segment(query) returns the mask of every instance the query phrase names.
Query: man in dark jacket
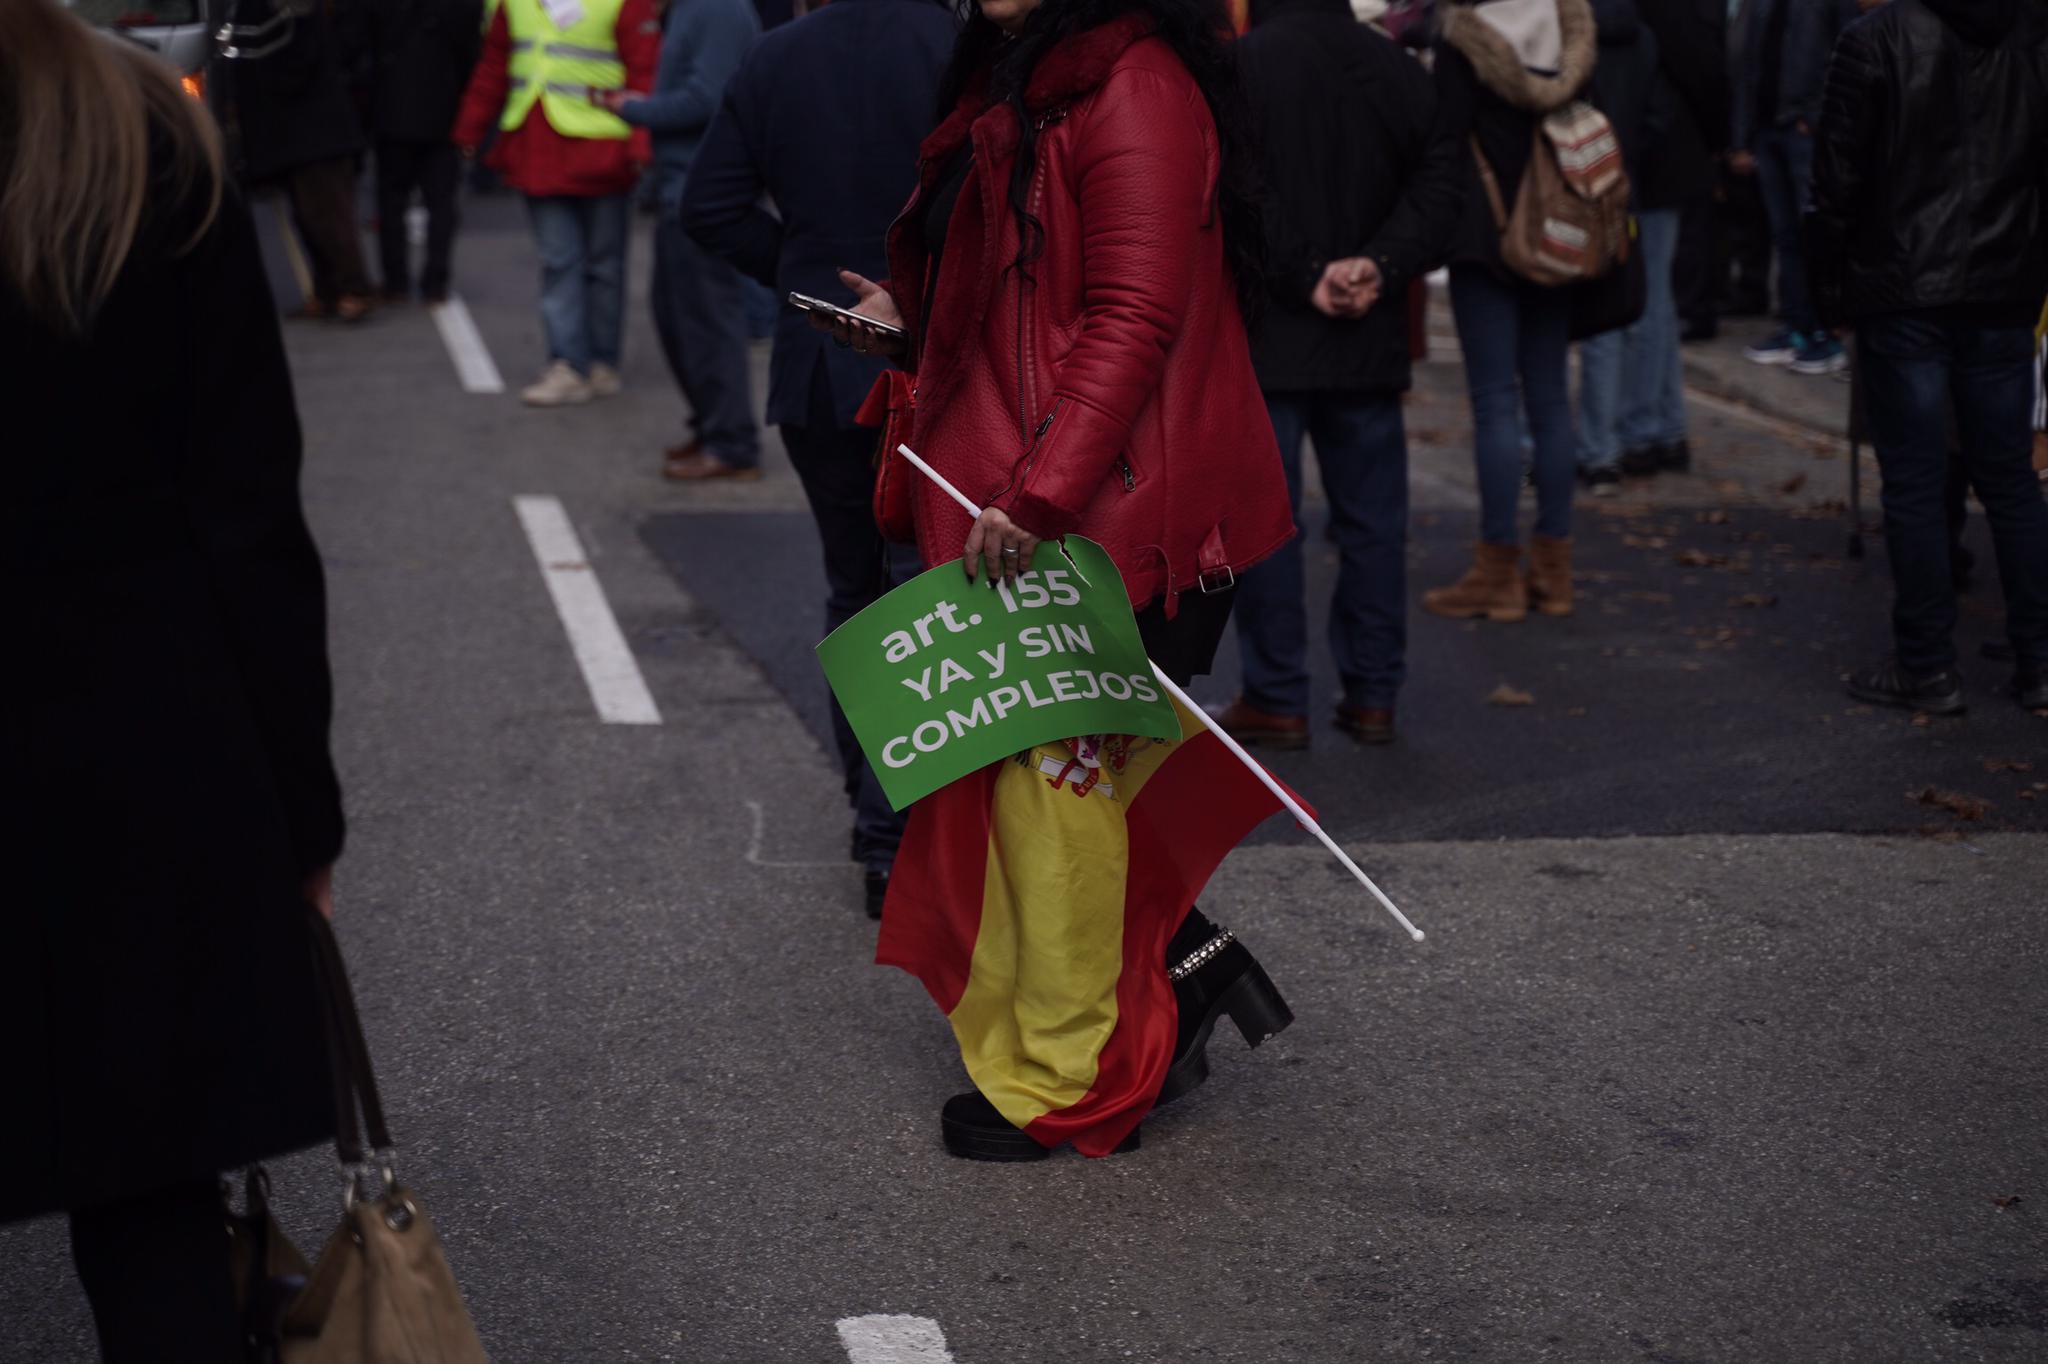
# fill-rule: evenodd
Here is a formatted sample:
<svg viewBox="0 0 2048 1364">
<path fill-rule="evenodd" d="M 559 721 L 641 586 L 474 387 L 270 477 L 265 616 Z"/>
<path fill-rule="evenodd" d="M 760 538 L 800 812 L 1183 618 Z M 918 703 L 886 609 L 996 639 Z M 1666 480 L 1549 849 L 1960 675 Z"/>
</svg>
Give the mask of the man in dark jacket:
<svg viewBox="0 0 2048 1364">
<path fill-rule="evenodd" d="M 364 21 L 372 68 L 370 118 L 376 153 L 376 181 L 383 294 L 388 301 L 404 301 L 412 292 L 406 212 L 416 190 L 427 212 L 426 262 L 419 278 L 420 294 L 429 304 L 444 302 L 449 289 L 453 240 L 457 227 L 457 190 L 461 159 L 449 135 L 481 43 L 481 0 L 364 0 Z"/>
<path fill-rule="evenodd" d="M 932 126 L 938 87 L 957 30 L 949 10 L 931 0 L 837 0 L 822 9 L 765 33 L 734 76 L 690 170 L 679 207 L 684 227 L 699 244 L 783 295 L 792 291 L 852 304 L 840 268 L 878 279 L 886 275 L 884 235 L 916 183 L 919 144 Z M 766 420 L 776 425 L 804 487 L 821 537 L 828 588 L 824 625 L 831 630 L 919 570 L 914 549 L 884 546 L 870 510 L 876 435 L 852 418 L 886 365 L 878 358 L 835 348 L 792 307 L 780 315 L 771 362 Z M 904 824 L 883 795 L 835 701 L 833 719 L 849 797 L 855 805 L 854 855 L 868 871 L 868 911 L 878 917 Z"/>
<path fill-rule="evenodd" d="M 1787 366 L 1802 374 L 1833 374 L 1846 366 L 1846 357 L 1840 342 L 1824 329 L 1813 308 L 1801 251 L 1800 220 L 1812 175 L 1813 135 L 1830 55 L 1842 27 L 1857 15 L 1855 0 L 1750 0 L 1741 58 L 1734 64 L 1732 166 L 1740 173 L 1757 175 L 1771 224 L 1779 279 L 1782 328 L 1744 352 L 1755 363 Z"/>
<path fill-rule="evenodd" d="M 1434 86 L 1417 62 L 1391 40 L 1354 20 L 1347 0 L 1253 0 L 1252 28 L 1237 47 L 1266 194 L 1267 306 L 1252 328 L 1252 356 L 1278 438 L 1296 521 L 1301 516 L 1301 440 L 1312 434 L 1342 562 L 1331 613 L 1330 640 L 1344 688 L 1335 722 L 1364 743 L 1391 740 L 1397 692 L 1405 674 L 1407 455 L 1400 397 L 1411 380 L 1404 301 L 1409 284 L 1441 261 L 1463 207 L 1464 151 L 1438 124 Z M 1239 579 L 1236 617 L 1245 660 L 1243 693 L 1219 718 L 1241 740 L 1298 748 L 1308 742 L 1307 622 L 1300 534 L 1284 548 Z"/>
<path fill-rule="evenodd" d="M 2048 23 L 2032 0 L 1896 0 L 1846 30 L 1829 74 L 1818 129 L 1808 255 L 1822 316 L 1855 323 L 1872 439 L 1882 469 L 1887 551 L 1894 579 L 1895 658 L 1853 675 L 1848 690 L 1862 700 L 1946 714 L 1964 709 L 1952 635 L 1957 616 L 1944 503 L 1951 410 L 1968 476 L 1986 510 L 2006 598 L 2008 635 L 2016 658 L 2014 690 L 2023 707 L 2048 708 L 2048 504 L 2030 466 L 2033 321 L 2048 290 L 2048 74 Z"/>
</svg>

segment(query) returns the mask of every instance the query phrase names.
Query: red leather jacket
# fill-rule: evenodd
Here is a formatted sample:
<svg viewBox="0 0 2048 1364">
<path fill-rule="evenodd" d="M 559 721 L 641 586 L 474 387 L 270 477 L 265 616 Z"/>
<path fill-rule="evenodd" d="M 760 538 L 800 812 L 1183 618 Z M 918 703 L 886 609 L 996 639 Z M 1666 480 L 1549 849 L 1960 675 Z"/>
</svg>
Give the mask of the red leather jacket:
<svg viewBox="0 0 2048 1364">
<path fill-rule="evenodd" d="M 1010 270 L 1021 236 L 1007 197 L 1020 134 L 1012 108 L 971 92 L 923 145 L 919 187 L 890 234 L 891 290 L 913 334 L 918 389 L 911 446 L 979 504 L 999 506 L 1027 531 L 1046 538 L 1076 532 L 1102 543 L 1118 563 L 1134 606 L 1165 595 L 1172 615 L 1179 592 L 1222 585 L 1284 544 L 1293 531 L 1284 477 L 1225 258 L 1217 200 L 1220 159 L 1215 127 L 1197 83 L 1142 19 L 1128 17 L 1076 36 L 1045 55 L 1033 75 L 1025 102 L 1040 132 L 1030 202 L 1044 229 L 1043 254 L 1023 272 Z M 928 278 L 921 202 L 962 140 L 972 139 L 973 163 L 948 226 L 936 286 Z M 918 544 L 928 565 L 959 557 L 971 520 L 942 493 L 916 480 Z"/>
</svg>

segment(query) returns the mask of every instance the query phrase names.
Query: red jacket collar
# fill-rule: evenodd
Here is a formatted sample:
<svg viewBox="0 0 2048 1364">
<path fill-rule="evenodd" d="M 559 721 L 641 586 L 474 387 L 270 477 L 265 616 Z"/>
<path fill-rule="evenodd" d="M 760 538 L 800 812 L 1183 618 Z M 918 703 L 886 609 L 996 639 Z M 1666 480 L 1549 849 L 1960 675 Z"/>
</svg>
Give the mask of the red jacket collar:
<svg viewBox="0 0 2048 1364">
<path fill-rule="evenodd" d="M 1038 114 L 1062 107 L 1098 88 L 1127 49 L 1152 33 L 1154 26 L 1149 16 L 1131 13 L 1065 39 L 1039 61 L 1027 88 L 1024 102 L 1028 112 Z M 973 77 L 957 106 L 925 140 L 919 151 L 926 164 L 940 163 L 964 142 L 974 121 L 990 108 L 988 89 L 991 72 L 986 67 Z"/>
</svg>

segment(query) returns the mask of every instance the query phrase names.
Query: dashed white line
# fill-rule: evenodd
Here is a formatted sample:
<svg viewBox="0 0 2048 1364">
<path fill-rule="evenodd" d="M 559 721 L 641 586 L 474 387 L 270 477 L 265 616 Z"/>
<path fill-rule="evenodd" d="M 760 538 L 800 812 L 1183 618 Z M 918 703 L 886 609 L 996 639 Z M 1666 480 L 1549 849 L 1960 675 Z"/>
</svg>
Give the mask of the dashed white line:
<svg viewBox="0 0 2048 1364">
<path fill-rule="evenodd" d="M 559 499 L 551 496 L 518 496 L 514 503 L 599 714 L 604 723 L 658 725 L 662 720 L 591 565 Z"/>
<path fill-rule="evenodd" d="M 451 295 L 444 303 L 434 306 L 430 311 L 455 367 L 463 389 L 469 393 L 496 394 L 504 391 L 503 380 L 465 304 L 459 296 Z"/>
<path fill-rule="evenodd" d="M 955 1364 L 938 1323 L 926 1318 L 903 1315 L 869 1315 L 842 1319 L 836 1323 L 839 1336 L 852 1364 Z"/>
</svg>

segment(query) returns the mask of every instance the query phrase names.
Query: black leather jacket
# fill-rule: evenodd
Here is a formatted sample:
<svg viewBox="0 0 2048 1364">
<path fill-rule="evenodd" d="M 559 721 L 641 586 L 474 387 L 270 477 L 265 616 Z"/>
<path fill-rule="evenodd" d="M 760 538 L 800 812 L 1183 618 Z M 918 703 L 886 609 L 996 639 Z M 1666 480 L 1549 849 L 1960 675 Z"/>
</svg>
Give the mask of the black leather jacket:
<svg viewBox="0 0 2048 1364">
<path fill-rule="evenodd" d="M 1827 322 L 1909 310 L 1965 307 L 2031 321 L 2048 292 L 2048 28 L 2030 0 L 1895 0 L 1845 30 L 1831 67 L 1817 133 L 1807 247 L 1816 304 Z"/>
</svg>

